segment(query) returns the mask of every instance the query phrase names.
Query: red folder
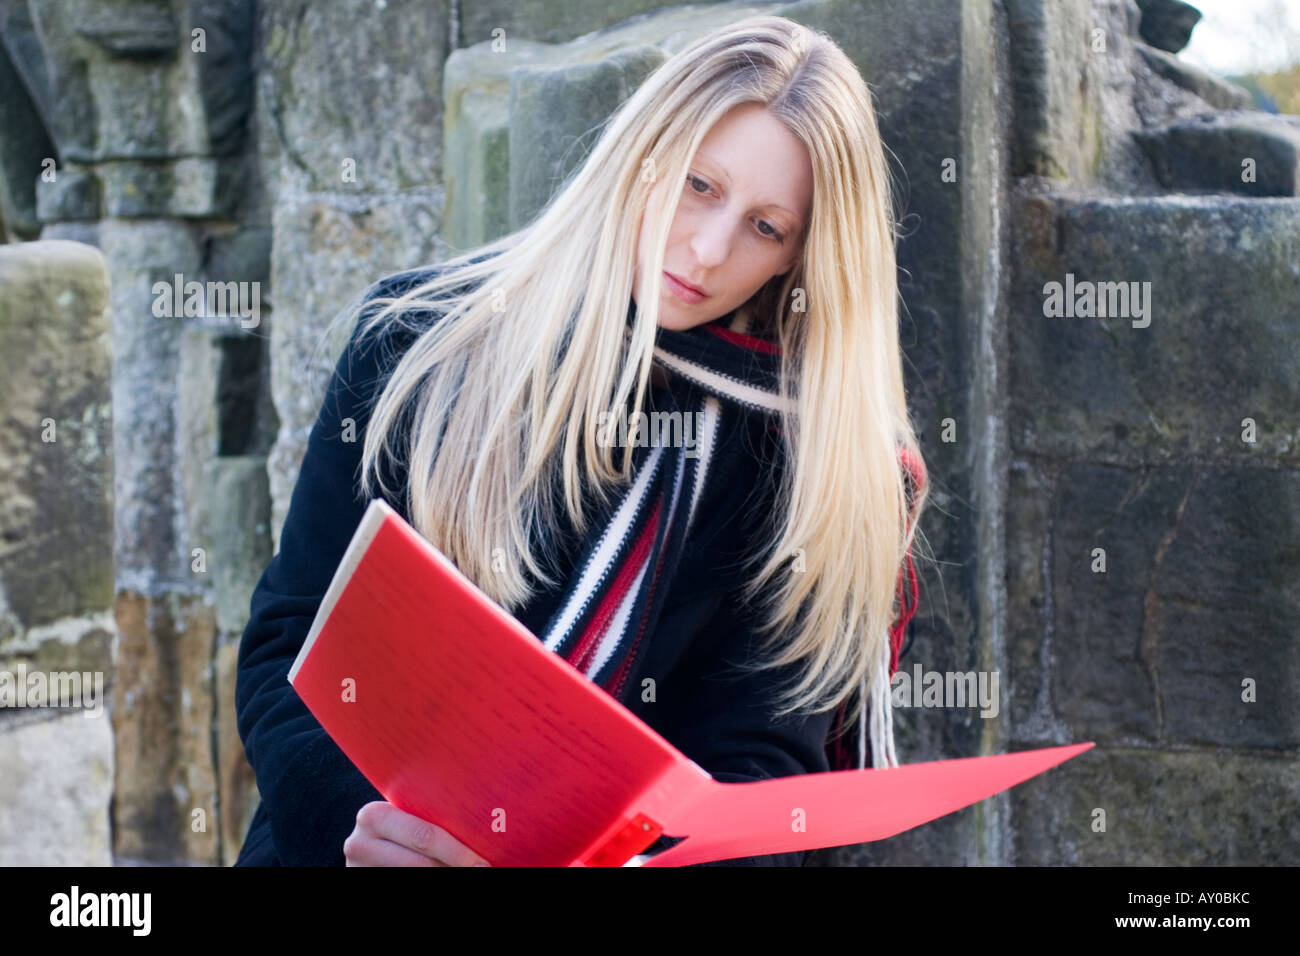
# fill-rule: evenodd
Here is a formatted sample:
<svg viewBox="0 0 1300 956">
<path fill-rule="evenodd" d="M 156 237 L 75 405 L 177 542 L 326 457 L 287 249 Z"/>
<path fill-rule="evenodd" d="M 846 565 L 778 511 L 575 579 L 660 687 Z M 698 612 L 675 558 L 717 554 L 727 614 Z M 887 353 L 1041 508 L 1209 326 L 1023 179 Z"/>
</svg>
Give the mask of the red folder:
<svg viewBox="0 0 1300 956">
<path fill-rule="evenodd" d="M 994 795 L 1090 748 L 1092 743 L 880 769 L 828 772 L 739 783 L 721 783 L 569 664 L 481 591 L 383 500 L 370 504 L 335 574 L 288 679 L 322 726 L 390 804 L 442 827 L 493 865 L 678 865 L 865 842 L 886 838 Z M 640 854 L 662 835 L 682 839 L 652 857 Z"/>
</svg>

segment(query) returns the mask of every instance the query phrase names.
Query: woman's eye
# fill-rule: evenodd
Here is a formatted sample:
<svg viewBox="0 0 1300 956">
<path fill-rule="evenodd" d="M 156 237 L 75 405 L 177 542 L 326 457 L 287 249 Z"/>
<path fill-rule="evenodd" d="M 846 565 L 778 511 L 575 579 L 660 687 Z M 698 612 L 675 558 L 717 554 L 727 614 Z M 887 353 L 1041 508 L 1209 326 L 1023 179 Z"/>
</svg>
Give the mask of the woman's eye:
<svg viewBox="0 0 1300 956">
<path fill-rule="evenodd" d="M 768 222 L 764 220 L 759 220 L 760 234 L 765 238 L 770 239 L 779 243 L 784 241 L 784 236 Z M 686 180 L 694 194 L 701 195 L 708 192 L 710 188 L 708 182 L 688 173 Z M 704 188 L 700 190 L 697 185 Z"/>
</svg>

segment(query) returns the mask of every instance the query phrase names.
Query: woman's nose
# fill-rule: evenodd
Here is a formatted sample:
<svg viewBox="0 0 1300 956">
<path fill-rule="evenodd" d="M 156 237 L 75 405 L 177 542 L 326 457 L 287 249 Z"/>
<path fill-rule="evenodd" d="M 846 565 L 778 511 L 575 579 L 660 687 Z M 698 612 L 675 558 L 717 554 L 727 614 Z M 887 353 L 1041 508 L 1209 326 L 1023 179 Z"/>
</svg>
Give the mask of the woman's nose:
<svg viewBox="0 0 1300 956">
<path fill-rule="evenodd" d="M 720 215 L 715 217 L 708 217 L 698 224 L 692 236 L 690 245 L 701 270 L 712 270 L 727 261 L 734 225 L 726 216 Z"/>
</svg>

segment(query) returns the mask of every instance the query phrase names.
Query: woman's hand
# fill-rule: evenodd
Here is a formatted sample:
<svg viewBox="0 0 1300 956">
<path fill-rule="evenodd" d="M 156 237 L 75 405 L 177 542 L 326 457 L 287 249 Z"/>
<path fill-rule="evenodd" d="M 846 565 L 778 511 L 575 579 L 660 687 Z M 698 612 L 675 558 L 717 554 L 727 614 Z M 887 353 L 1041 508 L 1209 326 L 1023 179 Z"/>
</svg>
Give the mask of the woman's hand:
<svg viewBox="0 0 1300 956">
<path fill-rule="evenodd" d="M 459 866 L 490 865 L 481 857 L 442 828 L 400 810 L 384 800 L 365 804 L 358 812 L 356 826 L 343 845 L 347 866 Z"/>
</svg>

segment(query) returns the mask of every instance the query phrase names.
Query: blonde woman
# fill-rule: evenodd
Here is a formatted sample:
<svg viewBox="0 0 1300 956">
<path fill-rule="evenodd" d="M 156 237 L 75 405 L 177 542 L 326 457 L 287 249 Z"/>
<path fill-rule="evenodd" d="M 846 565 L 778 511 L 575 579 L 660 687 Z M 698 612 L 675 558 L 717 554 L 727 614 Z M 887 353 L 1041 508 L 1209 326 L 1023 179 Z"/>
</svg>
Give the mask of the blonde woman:
<svg viewBox="0 0 1300 956">
<path fill-rule="evenodd" d="M 925 492 L 924 470 L 905 402 L 897 329 L 893 223 L 885 162 L 867 87 L 849 59 L 828 37 L 782 18 L 759 15 L 706 36 L 661 66 L 612 117 L 591 154 L 544 211 L 522 230 L 447 262 L 391 275 L 369 289 L 312 433 L 276 554 L 254 592 L 237 673 L 238 725 L 263 799 L 241 852 L 240 864 L 467 865 L 486 862 L 455 835 L 386 804 L 319 726 L 284 679 L 369 498 L 380 495 L 541 640 L 721 781 L 742 781 L 862 766 L 896 765 L 886 692 L 916 595 L 910 550 Z M 798 866 L 806 854 L 781 854 L 730 862 Z"/>
</svg>

